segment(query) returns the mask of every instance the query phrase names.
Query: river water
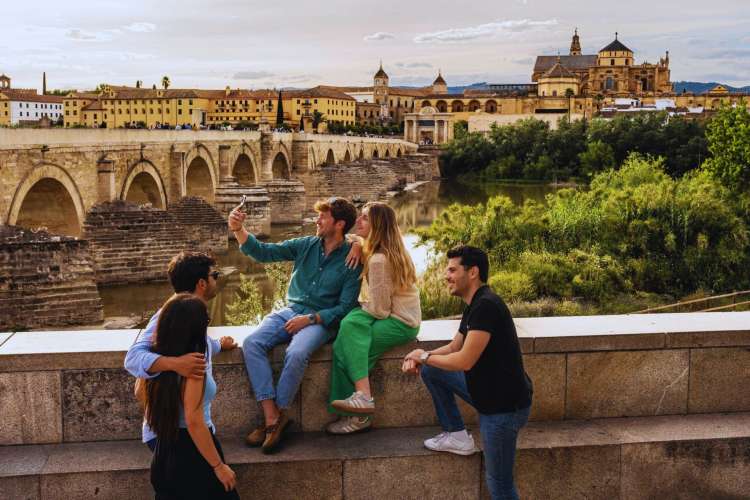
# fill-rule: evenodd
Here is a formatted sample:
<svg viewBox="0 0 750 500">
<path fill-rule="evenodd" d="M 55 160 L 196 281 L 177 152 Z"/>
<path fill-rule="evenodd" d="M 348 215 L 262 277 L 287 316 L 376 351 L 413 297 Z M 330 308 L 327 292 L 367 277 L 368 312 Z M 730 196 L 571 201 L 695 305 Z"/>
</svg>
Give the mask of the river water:
<svg viewBox="0 0 750 500">
<path fill-rule="evenodd" d="M 527 199 L 543 200 L 546 195 L 556 189 L 549 185 L 489 184 L 481 185 L 466 185 L 453 181 L 435 181 L 421 185 L 413 191 L 399 195 L 389 201 L 397 213 L 400 227 L 405 234 L 405 240 L 419 273 L 426 267 L 429 257 L 427 247 L 416 245 L 418 238 L 410 231 L 415 228 L 429 225 L 446 207 L 453 203 L 472 204 L 483 203 L 491 196 L 500 194 L 508 196 L 517 204 L 522 204 Z M 105 318 L 135 316 L 147 318 L 173 293 L 168 282 L 99 287 L 103 303 Z M 235 271 L 220 278 L 220 291 L 210 305 L 213 326 L 225 325 L 225 308 L 234 298 L 239 282 L 239 274 L 263 276 L 263 267 L 242 254 L 234 242 L 230 241 L 229 252 L 217 255 L 220 269 Z M 273 226 L 270 241 L 279 241 L 287 238 L 314 233 L 314 224 L 307 223 L 300 226 Z"/>
</svg>

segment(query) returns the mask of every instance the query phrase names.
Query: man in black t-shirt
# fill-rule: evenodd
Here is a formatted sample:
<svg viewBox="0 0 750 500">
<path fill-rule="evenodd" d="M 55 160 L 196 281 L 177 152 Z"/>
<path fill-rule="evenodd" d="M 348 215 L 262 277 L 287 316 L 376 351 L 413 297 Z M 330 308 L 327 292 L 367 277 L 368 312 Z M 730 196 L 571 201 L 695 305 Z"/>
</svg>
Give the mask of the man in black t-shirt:
<svg viewBox="0 0 750 500">
<path fill-rule="evenodd" d="M 406 372 L 419 373 L 431 395 L 443 432 L 423 443 L 428 449 L 466 455 L 473 454 L 476 450 L 472 436 L 467 433 L 455 399 L 456 394 L 478 410 L 484 453 L 486 478 L 492 499 L 519 499 L 513 480 L 513 469 L 518 431 L 527 423 L 532 399 L 531 381 L 524 370 L 522 357 L 513 319 L 504 301 L 486 285 L 489 271 L 487 254 L 476 247 L 464 246 L 449 250 L 446 280 L 451 294 L 462 298 L 466 304 L 458 333 L 449 344 L 429 352 L 417 348 L 405 357 L 402 369 Z"/>
</svg>

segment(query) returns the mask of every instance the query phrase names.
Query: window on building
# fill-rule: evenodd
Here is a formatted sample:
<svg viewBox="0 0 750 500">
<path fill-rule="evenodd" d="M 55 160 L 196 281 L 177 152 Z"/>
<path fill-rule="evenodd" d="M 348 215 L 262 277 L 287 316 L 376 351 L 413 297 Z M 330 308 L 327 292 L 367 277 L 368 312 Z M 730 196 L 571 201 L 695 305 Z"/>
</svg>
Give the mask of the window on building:
<svg viewBox="0 0 750 500">
<path fill-rule="evenodd" d="M 611 59 L 611 65 L 614 66 L 615 64 L 615 60 L 613 59 Z"/>
<path fill-rule="evenodd" d="M 178 110 L 178 115 L 181 115 L 182 113 L 182 109 L 178 109 L 177 112 Z"/>
<path fill-rule="evenodd" d="M 191 98 L 189 101 L 189 105 L 193 106 L 191 105 L 193 105 L 193 101 Z"/>
</svg>

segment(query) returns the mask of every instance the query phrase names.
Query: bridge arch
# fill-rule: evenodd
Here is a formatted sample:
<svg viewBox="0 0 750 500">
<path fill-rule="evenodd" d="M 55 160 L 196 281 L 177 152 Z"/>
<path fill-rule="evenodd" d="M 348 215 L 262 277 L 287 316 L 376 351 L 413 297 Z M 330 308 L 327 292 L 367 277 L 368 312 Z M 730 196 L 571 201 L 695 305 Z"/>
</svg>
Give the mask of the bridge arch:
<svg viewBox="0 0 750 500">
<path fill-rule="evenodd" d="M 231 175 L 236 179 L 237 183 L 243 186 L 253 186 L 258 184 L 259 177 L 260 177 L 255 164 L 250 156 L 243 152 L 238 155 L 233 165 Z"/>
<path fill-rule="evenodd" d="M 402 153 L 401 148 L 398 148 L 397 150 L 396 157 L 398 158 L 402 157 Z"/>
<path fill-rule="evenodd" d="M 130 201 L 141 204 L 149 203 L 156 208 L 166 209 L 167 205 L 167 200 L 166 193 L 163 181 L 158 171 L 150 160 L 140 160 L 130 167 L 120 194 L 120 199 Z"/>
<path fill-rule="evenodd" d="M 351 162 L 351 154 L 349 150 L 347 149 L 344 156 L 343 161 L 344 163 L 348 163 Z"/>
<path fill-rule="evenodd" d="M 214 188 L 218 185 L 217 176 L 218 178 L 216 163 L 209 149 L 203 143 L 196 143 L 194 147 L 189 150 L 185 157 L 184 165 L 185 165 L 183 184 L 183 193 L 188 196 L 200 196 L 212 203 L 214 196 Z M 196 187 L 193 181 L 192 194 L 188 188 L 187 180 L 192 166 L 195 169 L 193 173 L 195 175 L 198 170 L 202 170 L 203 163 L 207 169 L 210 179 L 210 186 L 206 183 L 203 189 L 205 196 L 195 192 Z M 210 196 L 208 196 L 208 190 L 210 188 Z"/>
<path fill-rule="evenodd" d="M 387 148 L 386 148 L 384 156 L 386 158 L 390 158 L 391 154 L 390 155 L 390 150 Z"/>
<path fill-rule="evenodd" d="M 204 157 L 200 156 L 195 156 L 187 166 L 185 173 L 185 192 L 186 196 L 197 196 L 202 198 L 209 203 L 214 203 L 215 181 L 215 174 Z"/>
<path fill-rule="evenodd" d="M 288 158 L 284 151 L 280 151 L 276 153 L 273 159 L 271 167 L 274 180 L 279 179 L 290 179 L 290 167 Z"/>
<path fill-rule="evenodd" d="M 377 147 L 376 145 L 373 149 L 372 154 L 372 158 L 379 158 L 379 152 Z"/>
<path fill-rule="evenodd" d="M 334 154 L 333 149 L 329 148 L 326 155 L 325 165 L 335 165 L 336 163 L 335 155 Z"/>
<path fill-rule="evenodd" d="M 366 157 L 365 156 L 364 146 L 361 146 L 360 149 L 358 156 L 359 161 L 360 160 L 362 160 Z"/>
<path fill-rule="evenodd" d="M 50 163 L 45 163 L 36 167 L 25 176 L 14 193 L 7 219 L 8 224 L 31 228 L 44 226 L 53 233 L 77 237 L 81 235 L 81 230 L 85 215 L 84 204 L 79 190 L 71 176 L 60 166 Z"/>
</svg>

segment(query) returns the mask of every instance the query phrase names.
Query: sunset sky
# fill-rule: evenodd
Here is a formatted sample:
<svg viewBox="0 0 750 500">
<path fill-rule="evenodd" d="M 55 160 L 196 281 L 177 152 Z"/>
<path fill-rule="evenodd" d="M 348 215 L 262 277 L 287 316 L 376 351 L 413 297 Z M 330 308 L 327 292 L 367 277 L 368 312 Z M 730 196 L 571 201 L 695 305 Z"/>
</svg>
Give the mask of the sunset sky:
<svg viewBox="0 0 750 500">
<path fill-rule="evenodd" d="M 319 84 L 369 85 L 381 59 L 393 85 L 429 85 L 440 68 L 450 86 L 483 81 L 494 83 L 528 83 L 535 55 L 567 53 L 574 27 L 578 27 L 584 53 L 595 53 L 612 40 L 617 30 L 621 41 L 635 51 L 636 62 L 655 62 L 669 49 L 673 80 L 718 81 L 734 85 L 750 85 L 750 6 L 747 0 L 706 0 L 605 2 L 590 0 L 573 0 L 563 3 L 549 0 L 401 1 L 296 1 L 276 2 L 245 0 L 80 1 L 54 2 L 48 0 L 5 3 L 0 21 L 0 72 L 12 76 L 14 87 L 41 87 L 41 71 L 47 71 L 49 88 L 91 88 L 102 82 L 132 86 L 140 78 L 147 87 L 169 74 L 174 88 L 273 87 L 301 87 Z"/>
</svg>

